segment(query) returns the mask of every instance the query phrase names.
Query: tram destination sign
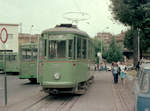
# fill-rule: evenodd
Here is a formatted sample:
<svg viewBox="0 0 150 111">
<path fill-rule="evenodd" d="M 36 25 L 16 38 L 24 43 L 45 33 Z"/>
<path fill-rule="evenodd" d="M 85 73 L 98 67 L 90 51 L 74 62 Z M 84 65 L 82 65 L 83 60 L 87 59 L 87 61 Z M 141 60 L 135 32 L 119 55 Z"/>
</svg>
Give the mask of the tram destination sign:
<svg viewBox="0 0 150 111">
<path fill-rule="evenodd" d="M 2 28 L 0 35 L 0 39 L 3 44 L 5 44 L 6 43 L 8 38 L 8 34 L 6 28 Z"/>
</svg>

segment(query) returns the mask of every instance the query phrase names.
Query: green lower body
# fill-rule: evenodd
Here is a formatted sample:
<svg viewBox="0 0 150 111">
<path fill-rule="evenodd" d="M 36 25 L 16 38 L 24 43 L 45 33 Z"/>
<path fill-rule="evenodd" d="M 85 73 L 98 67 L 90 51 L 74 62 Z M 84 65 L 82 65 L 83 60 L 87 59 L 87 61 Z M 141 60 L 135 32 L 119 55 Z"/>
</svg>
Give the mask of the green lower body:
<svg viewBox="0 0 150 111">
<path fill-rule="evenodd" d="M 41 69 L 39 70 L 41 71 L 38 77 L 39 77 L 38 79 L 42 87 L 45 92 L 49 93 L 53 92 L 54 93 L 58 92 L 61 93 L 75 93 L 79 87 L 80 86 L 82 87 L 88 80 L 90 78 L 90 74 L 88 68 L 88 64 L 86 63 L 82 63 L 77 62 L 73 63 L 44 63 Z M 58 79 L 55 78 L 55 74 L 59 74 L 60 76 L 60 78 Z M 77 65 L 74 65 L 75 64 Z"/>
<path fill-rule="evenodd" d="M 30 75 L 25 74 L 27 75 L 25 75 L 21 74 L 23 75 L 19 75 L 19 79 L 26 79 L 33 78 L 37 78 L 37 75 L 36 74 Z"/>
</svg>

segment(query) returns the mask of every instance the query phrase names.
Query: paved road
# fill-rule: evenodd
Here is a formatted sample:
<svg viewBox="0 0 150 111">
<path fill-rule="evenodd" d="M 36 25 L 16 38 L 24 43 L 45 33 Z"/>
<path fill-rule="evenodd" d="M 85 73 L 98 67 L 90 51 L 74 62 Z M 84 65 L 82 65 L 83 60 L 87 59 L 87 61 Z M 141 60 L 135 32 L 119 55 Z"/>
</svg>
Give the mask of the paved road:
<svg viewBox="0 0 150 111">
<path fill-rule="evenodd" d="M 15 76 L 8 76 L 8 82 L 9 80 L 8 87 L 8 99 L 9 97 L 8 106 L 4 107 L 2 99 L 3 98 L 2 93 L 3 93 L 1 89 L 0 90 L 0 102 L 1 106 L 0 107 L 0 111 L 133 111 L 134 100 L 134 96 L 132 90 L 132 81 L 126 82 L 126 85 L 123 87 L 121 87 L 120 83 L 116 85 L 113 84 L 112 80 L 112 76 L 111 72 L 100 72 L 96 71 L 98 72 L 94 72 L 95 77 L 95 81 L 89 88 L 86 94 L 81 96 L 68 95 L 50 96 L 40 91 L 41 90 L 40 86 L 32 84 L 29 84 L 28 80 L 20 80 Z M 0 75 L 0 88 L 3 88 L 3 85 L 1 85 L 4 76 Z"/>
</svg>

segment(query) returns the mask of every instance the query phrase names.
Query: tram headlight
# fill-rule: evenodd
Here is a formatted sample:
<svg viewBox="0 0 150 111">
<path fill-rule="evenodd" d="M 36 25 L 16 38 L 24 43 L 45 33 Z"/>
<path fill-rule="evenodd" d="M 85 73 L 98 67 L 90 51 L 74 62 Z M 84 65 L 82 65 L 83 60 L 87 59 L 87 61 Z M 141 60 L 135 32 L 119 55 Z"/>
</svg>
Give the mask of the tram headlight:
<svg viewBox="0 0 150 111">
<path fill-rule="evenodd" d="M 54 76 L 55 79 L 58 80 L 60 79 L 60 74 L 59 73 L 55 73 Z"/>
</svg>

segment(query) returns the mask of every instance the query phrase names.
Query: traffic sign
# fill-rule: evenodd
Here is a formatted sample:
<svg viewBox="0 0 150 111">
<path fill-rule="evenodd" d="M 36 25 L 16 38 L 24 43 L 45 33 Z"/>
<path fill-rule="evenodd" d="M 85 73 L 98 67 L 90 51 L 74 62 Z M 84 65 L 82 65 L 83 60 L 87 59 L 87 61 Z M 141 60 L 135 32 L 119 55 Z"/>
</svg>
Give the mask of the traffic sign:
<svg viewBox="0 0 150 111">
<path fill-rule="evenodd" d="M 8 38 L 8 34 L 6 28 L 2 28 L 0 36 L 0 38 L 3 44 L 4 43 L 5 44 Z"/>
</svg>

